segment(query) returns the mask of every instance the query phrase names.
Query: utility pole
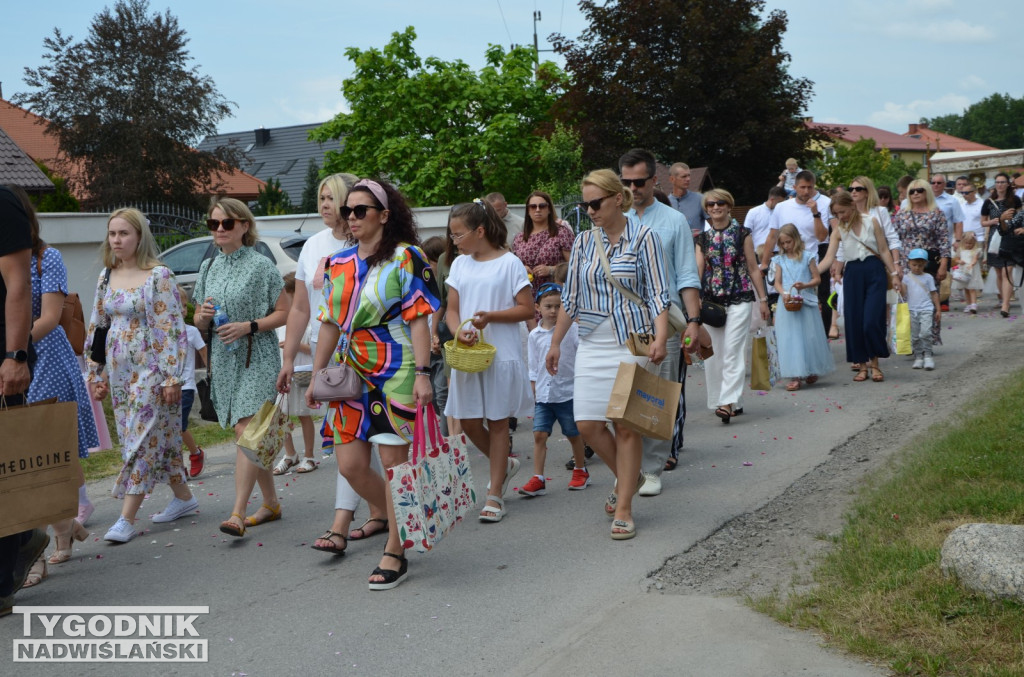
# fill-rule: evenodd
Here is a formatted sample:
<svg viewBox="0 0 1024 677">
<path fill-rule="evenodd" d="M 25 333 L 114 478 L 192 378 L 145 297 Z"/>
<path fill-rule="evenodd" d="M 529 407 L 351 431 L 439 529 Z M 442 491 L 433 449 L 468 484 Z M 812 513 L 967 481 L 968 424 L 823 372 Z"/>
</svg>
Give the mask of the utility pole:
<svg viewBox="0 0 1024 677">
<path fill-rule="evenodd" d="M 533 32 L 534 46 L 535 66 L 539 66 L 539 52 L 553 52 L 556 50 L 550 49 L 540 50 L 539 47 L 538 37 L 536 25 L 538 21 L 541 21 L 541 12 L 537 10 L 533 12 Z"/>
</svg>

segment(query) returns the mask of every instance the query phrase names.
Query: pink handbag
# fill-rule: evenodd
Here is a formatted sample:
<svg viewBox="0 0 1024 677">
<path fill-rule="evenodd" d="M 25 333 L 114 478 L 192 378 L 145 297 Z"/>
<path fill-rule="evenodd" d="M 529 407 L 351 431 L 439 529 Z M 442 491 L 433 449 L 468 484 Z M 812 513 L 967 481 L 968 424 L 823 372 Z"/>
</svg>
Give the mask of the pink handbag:
<svg viewBox="0 0 1024 677">
<path fill-rule="evenodd" d="M 352 367 L 346 364 L 323 368 L 313 374 L 312 396 L 314 400 L 322 402 L 355 400 L 362 396 L 363 388 L 363 381 Z"/>
</svg>

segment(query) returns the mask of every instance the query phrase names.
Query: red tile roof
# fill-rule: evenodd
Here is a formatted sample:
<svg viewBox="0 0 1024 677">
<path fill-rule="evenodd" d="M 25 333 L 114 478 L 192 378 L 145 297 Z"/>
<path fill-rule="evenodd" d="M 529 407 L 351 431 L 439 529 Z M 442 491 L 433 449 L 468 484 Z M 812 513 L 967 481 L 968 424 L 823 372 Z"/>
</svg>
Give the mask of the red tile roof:
<svg viewBox="0 0 1024 677">
<path fill-rule="evenodd" d="M 971 141 L 930 129 L 926 124 L 908 124 L 908 131 L 903 136 L 918 138 L 931 143 L 932 149 L 938 151 L 972 151 L 999 150 L 994 147 Z"/>
<path fill-rule="evenodd" d="M 810 128 L 830 130 L 836 128 L 840 130 L 837 138 L 852 143 L 869 138 L 875 140 L 875 149 L 880 150 L 884 147 L 892 151 L 913 151 L 920 152 L 935 151 L 934 145 L 929 148 L 927 141 L 894 133 L 866 125 L 853 125 L 841 123 L 830 124 L 826 123 L 819 123 L 809 120 L 804 123 Z"/>
</svg>

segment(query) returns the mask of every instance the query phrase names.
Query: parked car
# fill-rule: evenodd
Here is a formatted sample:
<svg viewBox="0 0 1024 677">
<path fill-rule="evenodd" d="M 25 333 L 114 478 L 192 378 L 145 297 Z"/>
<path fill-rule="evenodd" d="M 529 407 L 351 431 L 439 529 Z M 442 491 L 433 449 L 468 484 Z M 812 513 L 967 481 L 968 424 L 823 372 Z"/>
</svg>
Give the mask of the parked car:
<svg viewBox="0 0 1024 677">
<path fill-rule="evenodd" d="M 209 258 L 213 258 L 219 252 L 214 245 L 212 236 L 203 236 L 192 239 L 169 248 L 161 254 L 161 259 L 174 273 L 178 283 L 184 288 L 189 299 L 191 298 L 202 262 Z M 270 259 L 283 275 L 296 269 L 298 257 L 305 242 L 314 232 L 306 232 L 260 230 L 255 250 Z"/>
</svg>

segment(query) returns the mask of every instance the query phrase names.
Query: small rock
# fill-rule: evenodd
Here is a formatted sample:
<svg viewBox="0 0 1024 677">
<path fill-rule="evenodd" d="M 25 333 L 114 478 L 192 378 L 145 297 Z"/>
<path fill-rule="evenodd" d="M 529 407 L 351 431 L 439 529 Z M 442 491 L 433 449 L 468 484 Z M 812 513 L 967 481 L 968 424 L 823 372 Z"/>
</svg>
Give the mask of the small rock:
<svg viewBox="0 0 1024 677">
<path fill-rule="evenodd" d="M 941 553 L 941 570 L 948 576 L 956 576 L 965 587 L 983 594 L 992 599 L 1009 599 L 1024 603 L 1024 563 L 1019 555 L 1024 549 L 1024 526 L 995 524 L 966 524 L 955 529 L 944 542 Z"/>
</svg>

